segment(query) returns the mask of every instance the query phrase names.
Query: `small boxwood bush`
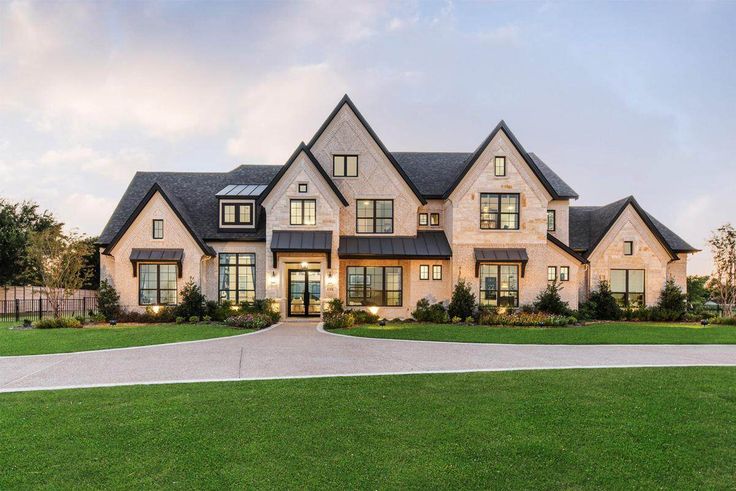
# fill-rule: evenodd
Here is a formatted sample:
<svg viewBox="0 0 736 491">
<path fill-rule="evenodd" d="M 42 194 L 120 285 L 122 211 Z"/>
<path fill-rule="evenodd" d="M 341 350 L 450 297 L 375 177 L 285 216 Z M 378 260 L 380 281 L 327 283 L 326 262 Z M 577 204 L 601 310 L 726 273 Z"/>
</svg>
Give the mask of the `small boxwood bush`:
<svg viewBox="0 0 736 491">
<path fill-rule="evenodd" d="M 73 318 L 66 318 L 63 317 L 59 318 L 52 318 L 42 319 L 37 321 L 32 325 L 37 329 L 48 329 L 71 328 L 81 328 L 83 327 L 82 323 L 78 320 Z"/>
<path fill-rule="evenodd" d="M 443 304 L 437 303 L 430 305 L 429 300 L 424 298 L 417 302 L 415 311 L 412 312 L 412 316 L 419 322 L 441 323 L 448 323 L 450 319 L 446 310 Z"/>
<path fill-rule="evenodd" d="M 339 312 L 329 315 L 325 315 L 323 326 L 326 329 L 332 329 L 349 328 L 355 326 L 355 318 L 353 312 Z"/>
<path fill-rule="evenodd" d="M 246 329 L 263 329 L 269 326 L 273 323 L 270 315 L 263 313 L 250 313 L 230 317 L 225 320 L 226 324 L 232 327 Z"/>
</svg>

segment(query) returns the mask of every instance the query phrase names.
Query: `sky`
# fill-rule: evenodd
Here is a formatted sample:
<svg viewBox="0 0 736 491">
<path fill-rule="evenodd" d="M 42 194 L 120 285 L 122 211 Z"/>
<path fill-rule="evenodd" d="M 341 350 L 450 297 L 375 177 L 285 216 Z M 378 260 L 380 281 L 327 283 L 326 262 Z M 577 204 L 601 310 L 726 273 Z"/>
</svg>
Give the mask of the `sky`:
<svg viewBox="0 0 736 491">
<path fill-rule="evenodd" d="M 528 151 L 534 151 L 582 196 L 573 205 L 602 205 L 632 194 L 652 214 L 702 251 L 690 259 L 689 272 L 703 274 L 711 270 L 706 240 L 714 228 L 736 219 L 736 2 L 401 2 L 103 2 L 37 2 L 0 0 L 0 197 L 13 201 L 33 200 L 52 212 L 69 227 L 90 235 L 99 234 L 136 170 L 227 171 L 241 164 L 283 163 L 301 141 L 308 141 L 344 93 L 348 93 L 390 151 L 473 151 L 502 118 Z"/>
</svg>

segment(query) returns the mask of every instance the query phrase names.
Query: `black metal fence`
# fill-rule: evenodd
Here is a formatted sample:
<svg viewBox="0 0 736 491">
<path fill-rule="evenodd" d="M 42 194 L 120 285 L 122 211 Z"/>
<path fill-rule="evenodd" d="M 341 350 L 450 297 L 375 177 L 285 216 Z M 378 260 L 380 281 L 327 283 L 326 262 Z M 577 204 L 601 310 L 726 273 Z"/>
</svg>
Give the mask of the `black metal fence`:
<svg viewBox="0 0 736 491">
<path fill-rule="evenodd" d="M 0 301 L 0 322 L 20 322 L 25 319 L 36 320 L 54 316 L 54 311 L 52 304 L 48 299 L 44 298 L 31 299 L 25 300 L 20 299 Z M 80 316 L 87 317 L 97 313 L 97 297 L 82 297 L 65 299 L 60 301 L 60 313 L 62 317 L 71 317 Z"/>
</svg>

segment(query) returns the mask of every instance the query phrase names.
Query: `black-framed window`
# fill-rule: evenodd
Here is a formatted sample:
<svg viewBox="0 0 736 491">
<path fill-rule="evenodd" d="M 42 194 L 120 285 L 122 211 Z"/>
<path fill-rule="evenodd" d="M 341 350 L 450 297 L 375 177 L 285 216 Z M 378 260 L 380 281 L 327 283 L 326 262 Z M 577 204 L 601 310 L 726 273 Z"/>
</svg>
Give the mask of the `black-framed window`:
<svg viewBox="0 0 736 491">
<path fill-rule="evenodd" d="M 494 159 L 494 172 L 495 176 L 501 177 L 502 176 L 506 176 L 506 156 L 496 156 Z"/>
<path fill-rule="evenodd" d="M 139 287 L 139 305 L 175 305 L 177 302 L 177 264 L 161 264 L 143 263 L 138 265 Z"/>
<path fill-rule="evenodd" d="M 433 265 L 432 268 L 432 279 L 435 280 L 442 280 L 442 265 Z"/>
<path fill-rule="evenodd" d="M 419 279 L 422 280 L 429 280 L 429 265 L 420 265 L 419 268 Z"/>
<path fill-rule="evenodd" d="M 482 193 L 480 196 L 480 229 L 489 229 L 518 230 L 520 218 L 519 206 L 519 194 Z"/>
<path fill-rule="evenodd" d="M 253 203 L 232 203 L 222 202 L 221 207 L 222 225 L 253 225 Z"/>
<path fill-rule="evenodd" d="M 290 225 L 316 225 L 316 199 L 292 199 L 290 202 Z"/>
<path fill-rule="evenodd" d="M 256 255 L 252 253 L 219 253 L 219 262 L 218 297 L 221 302 L 230 302 L 237 304 L 244 302 L 254 302 L 256 293 Z"/>
<path fill-rule="evenodd" d="M 419 213 L 419 221 L 418 219 L 419 226 L 428 226 L 429 222 L 428 213 Z"/>
<path fill-rule="evenodd" d="M 430 226 L 439 226 L 440 224 L 440 214 L 438 213 L 431 213 L 430 216 Z"/>
<path fill-rule="evenodd" d="M 378 266 L 369 267 L 357 266 L 348 266 L 347 271 L 347 306 L 388 306 L 395 307 L 402 306 L 403 297 L 402 276 L 402 267 Z"/>
<path fill-rule="evenodd" d="M 557 267 L 555 266 L 548 266 L 547 276 L 547 280 L 550 281 L 556 281 L 557 279 Z"/>
<path fill-rule="evenodd" d="M 358 177 L 358 155 L 333 155 L 333 177 Z"/>
<path fill-rule="evenodd" d="M 547 210 L 547 231 L 555 231 L 556 229 L 556 210 Z"/>
<path fill-rule="evenodd" d="M 298 192 L 301 193 L 307 193 L 308 191 L 308 184 L 306 183 L 299 183 L 298 186 Z"/>
<path fill-rule="evenodd" d="M 612 269 L 610 272 L 610 286 L 612 294 L 619 304 L 625 307 L 637 308 L 645 305 L 645 271 L 637 269 Z"/>
<path fill-rule="evenodd" d="M 560 266 L 559 275 L 560 282 L 561 281 L 569 281 L 570 276 L 569 275 L 569 266 Z"/>
<path fill-rule="evenodd" d="M 504 307 L 517 307 L 519 300 L 519 270 L 518 265 L 492 264 L 481 264 L 479 267 L 480 289 L 480 297 L 479 304 L 486 305 Z"/>
<path fill-rule="evenodd" d="M 356 227 L 357 233 L 393 233 L 393 200 L 361 200 L 357 200 Z"/>
<path fill-rule="evenodd" d="M 164 219 L 153 219 L 152 224 L 152 239 L 164 239 Z"/>
<path fill-rule="evenodd" d="M 633 241 L 624 241 L 624 255 L 629 256 L 633 255 Z"/>
</svg>

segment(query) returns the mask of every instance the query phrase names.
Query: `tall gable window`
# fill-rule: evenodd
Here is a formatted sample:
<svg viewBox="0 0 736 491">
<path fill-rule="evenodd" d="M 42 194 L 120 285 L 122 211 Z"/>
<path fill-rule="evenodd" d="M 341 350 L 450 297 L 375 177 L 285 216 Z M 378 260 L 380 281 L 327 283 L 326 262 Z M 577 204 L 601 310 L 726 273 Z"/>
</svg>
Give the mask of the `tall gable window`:
<svg viewBox="0 0 736 491">
<path fill-rule="evenodd" d="M 139 264 L 139 305 L 174 305 L 177 301 L 177 265 L 173 264 Z"/>
<path fill-rule="evenodd" d="M 506 176 L 506 158 L 503 156 L 496 156 L 494 159 L 494 170 L 495 176 L 499 177 Z"/>
<path fill-rule="evenodd" d="M 482 193 L 480 196 L 480 229 L 494 229 L 515 230 L 519 229 L 519 194 L 508 194 Z"/>
<path fill-rule="evenodd" d="M 237 203 L 221 202 L 221 220 L 223 225 L 238 226 L 253 226 L 253 203 Z"/>
<path fill-rule="evenodd" d="M 624 241 L 624 255 L 629 256 L 633 255 L 633 241 Z"/>
<path fill-rule="evenodd" d="M 373 233 L 388 234 L 393 233 L 393 200 L 358 200 L 357 204 L 356 227 L 357 233 Z"/>
<path fill-rule="evenodd" d="M 255 300 L 255 254 L 249 253 L 221 253 L 219 256 L 219 297 L 220 301 L 229 302 L 236 304 L 243 302 L 251 302 Z"/>
<path fill-rule="evenodd" d="M 547 213 L 547 231 L 555 231 L 556 227 L 556 211 L 554 210 L 548 210 Z"/>
<path fill-rule="evenodd" d="M 358 177 L 358 155 L 333 155 L 333 177 Z"/>
<path fill-rule="evenodd" d="M 292 199 L 290 202 L 290 225 L 316 225 L 316 200 L 312 199 Z"/>
<path fill-rule="evenodd" d="M 164 239 L 164 219 L 154 219 L 152 222 L 152 239 Z"/>
</svg>

